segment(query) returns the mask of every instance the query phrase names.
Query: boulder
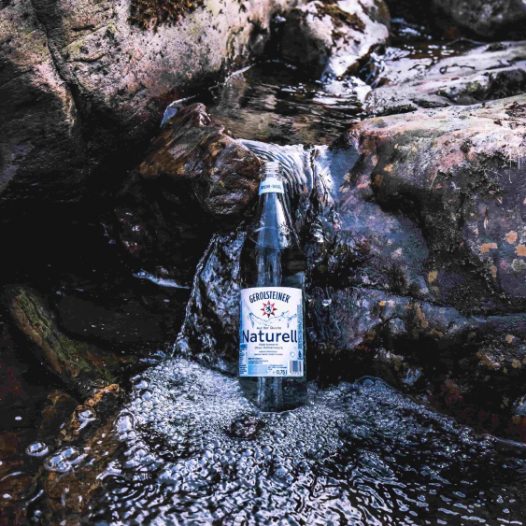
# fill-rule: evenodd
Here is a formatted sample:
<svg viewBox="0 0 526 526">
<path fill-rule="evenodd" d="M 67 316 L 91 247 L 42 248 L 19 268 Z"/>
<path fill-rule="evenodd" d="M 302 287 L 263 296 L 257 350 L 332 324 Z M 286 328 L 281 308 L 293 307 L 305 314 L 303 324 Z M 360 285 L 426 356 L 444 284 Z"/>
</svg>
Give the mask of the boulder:
<svg viewBox="0 0 526 526">
<path fill-rule="evenodd" d="M 435 43 L 424 43 L 413 49 L 389 47 L 382 53 L 374 53 L 372 63 L 377 63 L 379 72 L 375 75 L 373 88 L 366 100 L 366 111 L 370 114 L 385 114 L 402 113 L 420 108 L 429 108 L 456 105 L 464 105 L 511 96 L 524 92 L 526 88 L 526 41 L 518 42 L 502 42 L 480 46 L 474 46 L 464 42 L 453 45 L 444 44 L 438 52 Z"/>
<path fill-rule="evenodd" d="M 382 0 L 369 0 L 365 1 L 345 0 L 322 2 L 316 0 L 294 8 L 288 15 L 280 31 L 279 46 L 284 59 L 305 69 L 313 76 L 339 77 L 356 69 L 362 60 L 366 58 L 374 47 L 385 43 L 389 35 L 389 10 Z"/>
<path fill-rule="evenodd" d="M 5 199 L 39 198 L 50 201 L 75 200 L 82 196 L 88 176 L 104 173 L 106 183 L 134 161 L 141 152 L 139 146 L 158 125 L 163 108 L 170 99 L 184 94 L 186 88 L 220 72 L 229 64 L 240 64 L 262 50 L 262 44 L 268 36 L 269 21 L 274 12 L 288 6 L 288 0 L 249 1 L 241 5 L 235 0 L 220 0 L 212 2 L 159 2 L 151 0 L 85 2 L 81 0 L 52 2 L 45 0 L 15 0 L 0 7 L 0 59 L 3 66 L 0 79 L 2 121 L 0 125 L 0 191 Z"/>
<path fill-rule="evenodd" d="M 493 37 L 497 34 L 501 34 L 511 30 L 516 30 L 524 38 L 526 35 L 525 25 L 526 21 L 526 5 L 523 0 L 433 0 L 433 4 L 454 20 L 457 24 L 474 32 L 483 37 Z"/>
</svg>

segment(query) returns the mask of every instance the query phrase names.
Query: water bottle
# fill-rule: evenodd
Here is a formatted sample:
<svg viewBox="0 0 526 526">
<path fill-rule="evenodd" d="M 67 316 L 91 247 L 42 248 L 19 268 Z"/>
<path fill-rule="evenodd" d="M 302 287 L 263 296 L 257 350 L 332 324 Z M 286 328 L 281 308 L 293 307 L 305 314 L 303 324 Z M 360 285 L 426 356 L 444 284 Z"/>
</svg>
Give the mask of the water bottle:
<svg viewBox="0 0 526 526">
<path fill-rule="evenodd" d="M 259 200 L 256 220 L 249 232 L 241 253 L 241 272 L 242 288 L 240 296 L 239 365 L 239 380 L 245 395 L 263 411 L 281 411 L 302 405 L 307 398 L 303 292 L 305 279 L 305 258 L 300 246 L 298 236 L 293 226 L 285 195 L 278 162 L 268 161 L 263 164 L 263 175 L 259 189 Z"/>
</svg>

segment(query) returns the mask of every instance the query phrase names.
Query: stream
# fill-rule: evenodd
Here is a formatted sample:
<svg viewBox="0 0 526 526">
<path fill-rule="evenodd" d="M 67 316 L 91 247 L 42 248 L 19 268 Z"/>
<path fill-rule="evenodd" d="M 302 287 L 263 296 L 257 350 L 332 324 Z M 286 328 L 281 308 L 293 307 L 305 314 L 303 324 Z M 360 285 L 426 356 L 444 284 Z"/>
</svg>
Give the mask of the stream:
<svg viewBox="0 0 526 526">
<path fill-rule="evenodd" d="M 123 380 L 117 402 L 102 408 L 98 401 L 77 407 L 74 420 L 65 420 L 55 438 L 40 431 L 37 422 L 38 408 L 57 383 L 32 369 L 25 377 L 36 378 L 34 407 L 11 411 L 4 427 L 9 431 L 21 426 L 8 424 L 23 414 L 25 430 L 18 438 L 24 451 L 0 481 L 20 480 L 25 490 L 12 495 L 6 489 L 0 499 L 27 516 L 27 524 L 159 525 L 243 524 L 404 526 L 443 525 L 526 525 L 526 446 L 521 442 L 500 438 L 468 427 L 430 407 L 426 400 L 405 394 L 373 376 L 310 384 L 310 402 L 302 408 L 277 414 L 259 413 L 243 396 L 234 376 L 178 355 L 171 350 L 191 289 L 191 282 L 140 268 L 124 268 L 90 217 L 85 226 L 69 225 L 71 238 L 87 231 L 97 239 L 74 245 L 70 253 L 56 241 L 55 254 L 42 274 L 38 269 L 41 262 L 27 263 L 35 253 L 22 249 L 23 268 L 13 259 L 5 282 L 27 282 L 45 287 L 61 306 L 60 322 L 68 334 L 85 332 L 95 342 L 106 327 L 102 313 L 100 327 L 77 325 L 66 315 L 71 307 L 90 317 L 92 300 L 108 305 L 122 300 L 129 308 L 115 338 L 143 321 L 151 333 L 164 329 L 172 339 L 167 346 L 157 341 L 144 352 L 131 380 Z M 313 187 L 313 177 L 328 177 L 321 183 L 340 187 L 343 172 L 338 173 L 342 151 L 326 149 L 356 120 L 372 113 L 366 106 L 367 94 L 384 83 L 385 62 L 415 61 L 426 67 L 440 59 L 459 56 L 480 44 L 469 40 L 436 41 L 421 28 L 395 20 L 398 41 L 381 55 L 376 55 L 352 77 L 322 82 L 300 78 L 296 69 L 271 59 L 229 75 L 227 80 L 167 108 L 166 119 L 191 102 L 206 102 L 211 115 L 223 124 L 251 150 L 266 158 L 280 157 L 291 185 Z M 352 216 L 355 228 L 370 228 L 384 220 L 365 204 Z M 143 298 L 153 298 L 146 307 L 156 314 L 144 322 Z M 303 170 L 315 150 L 314 173 Z M 71 293 L 81 297 L 85 303 L 66 302 Z M 140 348 L 142 339 L 130 336 L 130 344 Z M 175 304 L 178 320 L 168 322 Z M 345 152 L 346 167 L 354 153 Z"/>
<path fill-rule="evenodd" d="M 97 443 L 95 455 L 85 448 L 85 458 L 79 458 L 82 448 L 67 446 L 47 456 L 43 464 L 48 471 L 47 486 L 56 495 L 68 487 L 73 491 L 65 499 L 42 508 L 39 498 L 30 505 L 35 523 L 43 516 L 55 523 L 80 518 L 88 524 L 251 524 L 462 525 L 473 524 L 524 525 L 523 493 L 526 482 L 526 447 L 522 444 L 474 434 L 470 429 L 428 409 L 397 392 L 379 379 L 363 378 L 353 384 L 343 383 L 324 390 L 311 385 L 309 404 L 297 410 L 273 414 L 259 414 L 243 396 L 236 380 L 186 360 L 177 358 L 166 361 L 135 378 L 129 400 L 116 417 L 110 435 L 99 432 L 89 444 Z M 76 516 L 74 500 L 82 498 L 78 491 L 92 483 L 92 470 L 97 471 L 98 488 L 91 496 L 87 515 Z M 109 464 L 103 452 L 113 452 Z"/>
</svg>

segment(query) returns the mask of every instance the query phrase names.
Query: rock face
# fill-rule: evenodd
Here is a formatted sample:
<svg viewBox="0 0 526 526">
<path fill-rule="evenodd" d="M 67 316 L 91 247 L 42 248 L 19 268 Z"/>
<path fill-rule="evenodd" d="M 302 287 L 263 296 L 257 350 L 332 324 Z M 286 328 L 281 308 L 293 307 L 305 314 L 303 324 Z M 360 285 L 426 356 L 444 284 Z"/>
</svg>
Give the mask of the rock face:
<svg viewBox="0 0 526 526">
<path fill-rule="evenodd" d="M 366 112 L 373 114 L 384 114 L 401 113 L 418 109 L 469 104 L 511 96 L 524 92 L 526 88 L 526 41 L 518 42 L 502 42 L 480 46 L 458 44 L 456 46 L 443 45 L 437 54 L 436 44 L 422 44 L 414 48 L 389 48 L 382 54 L 375 53 L 373 63 L 377 62 L 379 66 L 374 82 L 374 88 L 366 99 Z"/>
<path fill-rule="evenodd" d="M 113 167 L 133 161 L 130 151 L 150 134 L 159 121 L 160 110 L 170 98 L 182 94 L 185 88 L 235 62 L 247 60 L 250 55 L 261 50 L 272 12 L 287 6 L 287 0 L 249 1 L 242 5 L 232 0 L 218 0 L 194 9 L 200 3 L 166 3 L 166 13 L 158 13 L 156 0 L 131 3 L 127 0 L 91 3 L 80 0 L 61 2 L 15 0 L 0 7 L 0 55 L 3 66 L 0 78 L 2 124 L 0 128 L 0 190 L 5 198 L 39 197 L 50 200 L 67 200 L 79 198 L 88 175 L 103 162 L 104 167 L 111 161 Z"/>
<path fill-rule="evenodd" d="M 475 32 L 484 37 L 491 37 L 508 29 L 516 27 L 523 37 L 526 36 L 524 25 L 526 21 L 526 4 L 521 0 L 434 0 L 434 5 L 451 17 L 456 23 Z"/>
<path fill-rule="evenodd" d="M 382 0 L 368 0 L 364 2 L 353 0 L 332 0 L 328 2 L 313 1 L 292 10 L 281 29 L 280 46 L 283 57 L 288 61 L 306 68 L 312 76 L 318 77 L 322 75 L 339 77 L 357 67 L 360 61 L 364 59 L 375 46 L 386 43 L 389 33 L 389 12 Z"/>
<path fill-rule="evenodd" d="M 67 199 L 82 191 L 81 183 L 85 174 L 82 166 L 85 161 L 84 142 L 80 134 L 79 116 L 71 91 L 57 69 L 49 47 L 45 29 L 40 22 L 30 0 L 17 0 L 2 5 L 0 9 L 0 59 L 2 66 L 0 73 L 0 113 L 2 117 L 0 128 L 0 192 L 2 195 L 11 182 L 12 191 L 21 197 L 27 197 L 29 191 L 34 198 L 40 192 L 46 195 L 56 190 L 55 199 Z M 55 183 L 61 180 L 68 180 L 68 184 L 58 188 Z"/>
<path fill-rule="evenodd" d="M 524 158 L 526 154 L 526 97 L 520 96 L 481 105 L 422 111 L 358 122 L 349 132 L 347 145 L 313 149 L 314 182 L 312 193 L 301 196 L 299 224 L 309 264 L 308 307 L 312 364 L 322 377 L 344 371 L 376 370 L 396 383 L 412 387 L 430 380 L 429 388 L 441 391 L 449 402 L 479 400 L 489 379 L 491 386 L 482 396 L 496 411 L 520 396 L 526 363 L 525 271 L 526 265 L 524 204 L 526 197 Z M 186 320 L 175 349 L 196 355 L 205 362 L 231 372 L 235 371 L 239 251 L 244 233 L 240 232 L 214 238 L 198 267 Z M 347 367 L 334 367 L 335 362 L 345 362 Z"/>
</svg>

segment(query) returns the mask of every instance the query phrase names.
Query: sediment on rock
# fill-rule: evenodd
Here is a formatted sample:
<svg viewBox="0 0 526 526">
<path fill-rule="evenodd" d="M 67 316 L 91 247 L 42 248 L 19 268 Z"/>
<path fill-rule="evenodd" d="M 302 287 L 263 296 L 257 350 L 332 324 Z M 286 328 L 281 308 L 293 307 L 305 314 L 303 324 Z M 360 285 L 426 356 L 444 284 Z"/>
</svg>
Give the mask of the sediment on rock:
<svg viewBox="0 0 526 526">
<path fill-rule="evenodd" d="M 123 362 L 115 355 L 105 352 L 91 344 L 81 341 L 76 341 L 61 332 L 57 326 L 54 316 L 38 293 L 26 287 L 18 286 L 10 286 L 4 292 L 8 304 L 8 308 L 13 324 L 27 341 L 32 345 L 33 351 L 39 361 L 43 362 L 46 367 L 69 388 L 84 395 L 89 395 L 93 389 L 115 382 L 115 376 Z"/>
</svg>

